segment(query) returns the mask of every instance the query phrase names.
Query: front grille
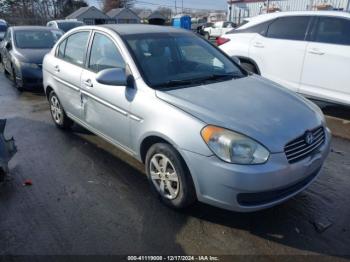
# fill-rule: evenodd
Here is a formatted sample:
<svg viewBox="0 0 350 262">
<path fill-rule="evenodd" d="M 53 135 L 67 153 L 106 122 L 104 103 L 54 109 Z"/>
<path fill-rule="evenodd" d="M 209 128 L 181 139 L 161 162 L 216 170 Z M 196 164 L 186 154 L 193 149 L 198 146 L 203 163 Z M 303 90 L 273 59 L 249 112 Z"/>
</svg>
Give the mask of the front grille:
<svg viewBox="0 0 350 262">
<path fill-rule="evenodd" d="M 309 156 L 315 151 L 321 147 L 325 140 L 325 135 L 324 128 L 322 127 L 318 127 L 318 128 L 305 132 L 305 134 L 288 143 L 284 148 L 287 159 L 289 163 L 294 163 L 304 159 Z"/>
<path fill-rule="evenodd" d="M 275 190 L 253 193 L 241 193 L 237 195 L 237 200 L 240 205 L 245 206 L 251 206 L 262 205 L 277 201 L 289 196 L 300 190 L 309 184 L 317 175 L 321 168 L 320 166 L 317 170 L 307 177 L 296 183 L 287 187 Z"/>
</svg>

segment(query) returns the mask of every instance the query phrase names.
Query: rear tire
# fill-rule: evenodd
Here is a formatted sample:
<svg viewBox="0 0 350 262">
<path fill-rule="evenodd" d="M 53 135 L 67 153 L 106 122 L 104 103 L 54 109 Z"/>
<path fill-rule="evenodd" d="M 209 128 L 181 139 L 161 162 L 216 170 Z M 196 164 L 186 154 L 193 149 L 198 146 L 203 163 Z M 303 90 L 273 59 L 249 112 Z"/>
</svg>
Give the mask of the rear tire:
<svg viewBox="0 0 350 262">
<path fill-rule="evenodd" d="M 179 209 L 187 207 L 193 204 L 196 200 L 196 194 L 192 179 L 187 167 L 184 161 L 180 155 L 171 145 L 164 143 L 156 143 L 148 151 L 146 157 L 145 166 L 147 175 L 152 189 L 166 205 L 172 208 Z"/>
<path fill-rule="evenodd" d="M 256 74 L 258 74 L 258 71 L 254 65 L 250 63 L 244 62 L 242 62 L 241 65 L 243 68 L 249 72 Z"/>
<path fill-rule="evenodd" d="M 53 120 L 56 126 L 61 129 L 70 129 L 73 124 L 73 121 L 69 118 L 67 116 L 60 102 L 60 101 L 54 91 L 51 91 L 49 95 L 50 112 Z"/>
</svg>

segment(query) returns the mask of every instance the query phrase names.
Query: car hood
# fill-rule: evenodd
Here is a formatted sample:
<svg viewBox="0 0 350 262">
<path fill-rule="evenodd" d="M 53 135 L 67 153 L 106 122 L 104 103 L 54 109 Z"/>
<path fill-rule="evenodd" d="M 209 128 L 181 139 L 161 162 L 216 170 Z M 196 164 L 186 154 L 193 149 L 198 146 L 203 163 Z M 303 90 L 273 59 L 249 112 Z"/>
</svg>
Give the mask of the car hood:
<svg viewBox="0 0 350 262">
<path fill-rule="evenodd" d="M 42 64 L 44 56 L 48 53 L 49 53 L 51 49 L 16 49 L 15 56 L 22 62 L 40 64 Z"/>
<path fill-rule="evenodd" d="M 307 129 L 312 129 L 321 125 L 323 121 L 323 116 L 313 103 L 309 102 L 300 96 L 270 81 L 257 76 L 250 76 L 244 78 L 211 84 L 163 91 L 156 91 L 157 97 L 171 104 L 192 115 L 206 123 L 223 127 L 246 135 L 258 141 L 270 150 L 271 153 L 283 152 L 285 145 L 292 140 L 305 133 Z"/>
</svg>

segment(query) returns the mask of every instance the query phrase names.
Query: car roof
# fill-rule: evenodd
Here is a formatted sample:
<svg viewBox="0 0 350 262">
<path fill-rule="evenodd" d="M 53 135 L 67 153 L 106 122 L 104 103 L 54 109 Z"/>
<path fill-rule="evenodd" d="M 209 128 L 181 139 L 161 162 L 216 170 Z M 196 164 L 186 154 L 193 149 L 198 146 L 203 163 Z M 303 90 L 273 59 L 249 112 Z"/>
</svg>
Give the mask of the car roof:
<svg viewBox="0 0 350 262">
<path fill-rule="evenodd" d="M 346 12 L 338 11 L 289 11 L 287 12 L 278 12 L 266 14 L 259 15 L 248 19 L 248 23 L 240 27 L 239 29 L 243 29 L 248 28 L 254 25 L 270 20 L 280 17 L 291 16 L 329 16 L 350 18 L 350 14 Z"/>
<path fill-rule="evenodd" d="M 118 34 L 121 35 L 132 35 L 136 34 L 155 33 L 180 33 L 178 32 L 184 33 L 188 32 L 188 30 L 180 29 L 169 26 L 146 25 L 144 24 L 107 24 L 105 25 L 101 25 L 98 27 L 103 27 L 112 30 Z"/>
<path fill-rule="evenodd" d="M 44 26 L 12 26 L 14 27 L 10 27 L 14 30 L 12 31 L 27 30 L 59 30 L 57 29 Z"/>
<path fill-rule="evenodd" d="M 84 23 L 75 19 L 61 19 L 59 20 L 52 20 L 48 22 L 54 22 L 65 23 L 69 23 L 73 22 L 78 23 Z"/>
</svg>

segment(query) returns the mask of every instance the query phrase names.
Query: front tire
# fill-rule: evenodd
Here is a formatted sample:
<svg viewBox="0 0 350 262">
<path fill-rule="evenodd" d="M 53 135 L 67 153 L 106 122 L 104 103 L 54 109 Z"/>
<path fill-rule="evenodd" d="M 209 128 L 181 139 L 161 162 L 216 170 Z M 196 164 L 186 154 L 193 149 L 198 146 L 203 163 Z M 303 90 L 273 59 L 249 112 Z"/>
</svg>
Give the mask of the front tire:
<svg viewBox="0 0 350 262">
<path fill-rule="evenodd" d="M 171 145 L 164 143 L 157 143 L 148 150 L 146 157 L 146 171 L 152 190 L 159 196 L 163 203 L 173 208 L 179 209 L 192 205 L 196 200 L 196 196 L 193 182 L 187 167 L 184 161 L 180 155 Z"/>
<path fill-rule="evenodd" d="M 50 110 L 52 118 L 56 126 L 61 129 L 68 129 L 72 126 L 73 122 L 70 118 L 68 118 L 60 102 L 60 101 L 54 91 L 51 91 L 49 95 L 49 98 Z"/>
<path fill-rule="evenodd" d="M 204 38 L 208 40 L 210 40 L 210 34 L 207 32 L 204 33 Z"/>
</svg>

